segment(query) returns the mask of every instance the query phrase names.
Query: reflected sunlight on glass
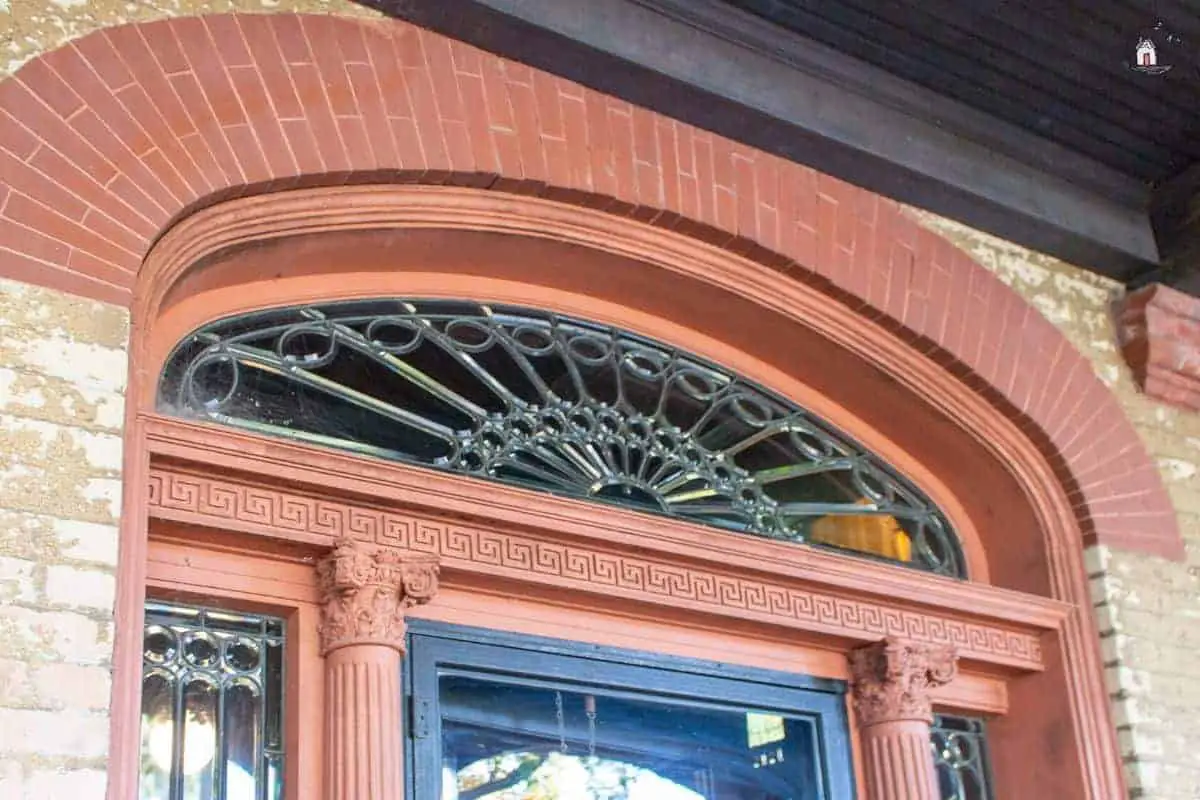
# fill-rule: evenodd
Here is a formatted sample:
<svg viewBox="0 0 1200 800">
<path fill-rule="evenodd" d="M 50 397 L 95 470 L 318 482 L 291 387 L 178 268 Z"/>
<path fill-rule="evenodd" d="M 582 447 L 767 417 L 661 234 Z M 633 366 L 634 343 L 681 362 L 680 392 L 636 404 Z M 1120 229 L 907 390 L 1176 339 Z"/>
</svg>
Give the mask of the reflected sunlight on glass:
<svg viewBox="0 0 1200 800">
<path fill-rule="evenodd" d="M 234 614 L 227 611 L 148 603 L 144 633 L 139 800 L 279 800 L 282 788 L 282 755 L 283 621 L 274 618 Z"/>
<path fill-rule="evenodd" d="M 448 769 L 443 781 L 443 800 L 704 800 L 703 796 L 656 774 L 650 770 L 608 759 L 575 756 L 551 751 L 545 756 L 533 753 L 510 754 L 481 760 L 461 769 L 456 775 Z"/>
<path fill-rule="evenodd" d="M 442 767 L 440 800 L 815 800 L 822 797 L 819 744 L 812 719 L 631 693 L 618 695 L 492 680 L 480 676 L 446 674 L 439 679 L 440 696 Z"/>
</svg>

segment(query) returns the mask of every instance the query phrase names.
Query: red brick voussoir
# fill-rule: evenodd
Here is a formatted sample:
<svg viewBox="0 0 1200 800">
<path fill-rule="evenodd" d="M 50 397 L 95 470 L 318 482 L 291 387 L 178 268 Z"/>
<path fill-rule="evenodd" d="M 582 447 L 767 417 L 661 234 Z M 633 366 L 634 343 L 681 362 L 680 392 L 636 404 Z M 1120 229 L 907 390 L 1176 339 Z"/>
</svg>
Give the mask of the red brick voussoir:
<svg viewBox="0 0 1200 800">
<path fill-rule="evenodd" d="M 827 176 L 402 22 L 287 14 L 242 15 L 224 14 L 118 26 L 93 33 L 29 62 L 0 88 L 0 275 L 126 306 L 150 245 L 172 224 L 198 208 L 235 197 L 311 185 L 378 182 L 455 183 L 574 202 L 681 231 L 762 261 L 883 322 L 937 359 L 1024 427 L 1072 491 L 1079 524 L 1089 540 L 1176 557 L 1183 551 L 1175 517 L 1158 473 L 1120 407 L 1086 361 L 1036 310 L 961 251 L 901 214 L 895 203 Z"/>
</svg>

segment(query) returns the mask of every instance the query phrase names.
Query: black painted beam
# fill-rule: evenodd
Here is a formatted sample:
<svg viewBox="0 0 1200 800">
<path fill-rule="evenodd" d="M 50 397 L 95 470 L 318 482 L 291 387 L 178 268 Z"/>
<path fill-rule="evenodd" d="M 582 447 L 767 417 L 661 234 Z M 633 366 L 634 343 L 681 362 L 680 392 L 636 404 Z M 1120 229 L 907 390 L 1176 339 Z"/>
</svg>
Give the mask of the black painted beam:
<svg viewBox="0 0 1200 800">
<path fill-rule="evenodd" d="M 739 141 L 813 167 L 847 181 L 1123 281 L 1135 281 L 1158 270 L 1159 253 L 1149 212 L 1150 196 L 1145 185 L 1053 143 L 714 0 L 364 0 L 383 11 Z"/>
<path fill-rule="evenodd" d="M 1163 267 L 1146 277 L 1175 287 L 1191 294 L 1200 295 L 1200 164 L 1196 164 L 1155 189 L 1152 202 L 1152 216 L 1160 248 Z"/>
</svg>

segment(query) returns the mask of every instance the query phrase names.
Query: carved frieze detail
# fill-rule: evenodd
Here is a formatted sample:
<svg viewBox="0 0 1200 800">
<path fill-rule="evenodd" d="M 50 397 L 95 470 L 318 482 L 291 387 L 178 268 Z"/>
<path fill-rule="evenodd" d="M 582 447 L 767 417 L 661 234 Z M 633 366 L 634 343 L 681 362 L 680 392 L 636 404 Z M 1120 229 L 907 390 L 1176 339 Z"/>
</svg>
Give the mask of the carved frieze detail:
<svg viewBox="0 0 1200 800">
<path fill-rule="evenodd" d="M 1044 668 L 1039 634 L 889 604 L 791 585 L 784 581 L 745 575 L 713 565 L 683 564 L 641 553 L 619 553 L 578 542 L 565 543 L 514 530 L 500 530 L 368 505 L 314 498 L 297 491 L 241 484 L 227 478 L 203 477 L 161 466 L 153 468 L 148 489 L 151 515 L 318 544 L 347 538 L 388 548 L 436 555 L 444 567 L 529 581 L 720 614 L 837 635 L 853 635 L 865 641 L 888 637 L 952 647 L 963 657 L 1032 670 Z"/>
<path fill-rule="evenodd" d="M 952 647 L 932 645 L 890 637 L 882 641 L 852 651 L 849 655 L 854 703 L 860 724 L 864 727 L 893 722 L 912 721 L 932 723 L 932 690 L 953 680 L 957 673 L 957 654 Z"/>
<path fill-rule="evenodd" d="M 317 571 L 322 607 L 320 630 L 322 652 L 326 654 L 341 647 L 359 644 L 377 644 L 403 650 L 406 630 L 405 613 L 409 607 L 429 602 L 438 590 L 438 566 L 437 557 L 422 553 L 407 553 L 391 548 L 377 548 L 345 536 L 338 541 L 331 552 L 317 563 Z"/>
</svg>

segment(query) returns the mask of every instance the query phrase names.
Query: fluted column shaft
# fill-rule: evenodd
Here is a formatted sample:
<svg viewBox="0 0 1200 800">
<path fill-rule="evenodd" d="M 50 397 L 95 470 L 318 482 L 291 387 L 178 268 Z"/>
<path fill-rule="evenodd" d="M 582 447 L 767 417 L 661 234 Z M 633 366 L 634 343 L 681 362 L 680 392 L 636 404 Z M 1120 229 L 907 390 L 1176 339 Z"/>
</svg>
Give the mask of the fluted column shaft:
<svg viewBox="0 0 1200 800">
<path fill-rule="evenodd" d="M 930 727 L 928 723 L 913 721 L 899 721 L 879 724 L 863 729 L 861 738 L 865 777 L 870 800 L 938 800 L 939 794 L 930 746 Z"/>
<path fill-rule="evenodd" d="M 400 673 L 405 644 L 405 610 L 430 600 L 437 591 L 438 563 L 429 556 L 372 548 L 346 538 L 317 567 L 322 598 L 321 643 L 326 662 L 325 698 L 326 738 L 325 800 L 402 800 L 404 793 L 404 741 Z"/>
<path fill-rule="evenodd" d="M 401 800 L 403 796 L 403 757 L 400 673 L 401 653 L 394 648 L 374 645 L 357 645 L 336 650 L 327 656 L 325 688 L 328 711 L 326 726 L 326 798 L 340 800 L 355 798 L 378 800 Z"/>
<path fill-rule="evenodd" d="M 953 650 L 889 639 L 852 652 L 850 656 L 853 696 L 859 727 L 867 795 L 870 800 L 938 800 L 939 792 L 931 745 L 932 704 L 930 690 L 953 679 L 956 674 L 956 658 Z"/>
</svg>

